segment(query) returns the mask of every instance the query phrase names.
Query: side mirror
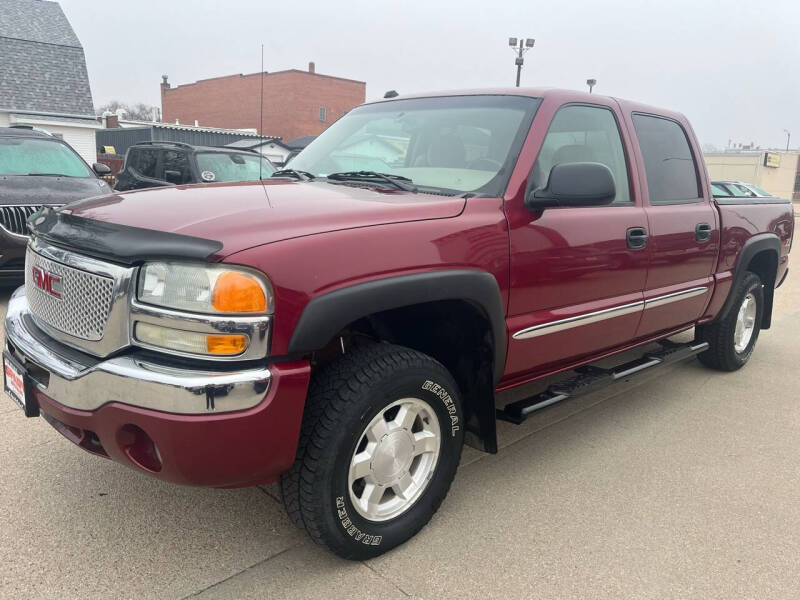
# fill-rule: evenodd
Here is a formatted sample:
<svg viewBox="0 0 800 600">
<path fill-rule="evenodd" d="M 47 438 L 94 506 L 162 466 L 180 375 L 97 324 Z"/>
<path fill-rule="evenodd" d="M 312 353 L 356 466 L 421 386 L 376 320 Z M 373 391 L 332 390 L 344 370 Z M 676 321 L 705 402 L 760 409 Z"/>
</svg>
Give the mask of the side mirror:
<svg viewBox="0 0 800 600">
<path fill-rule="evenodd" d="M 92 166 L 93 171 L 99 176 L 103 176 L 106 175 L 111 174 L 112 170 L 107 164 L 95 162 Z"/>
<path fill-rule="evenodd" d="M 165 170 L 164 172 L 165 180 L 172 184 L 182 184 L 182 179 L 181 172 L 176 170 Z"/>
<path fill-rule="evenodd" d="M 546 187 L 529 193 L 525 201 L 525 206 L 531 210 L 539 210 L 549 207 L 575 207 L 604 206 L 612 203 L 616 195 L 616 191 L 613 174 L 605 164 L 591 162 L 559 163 L 551 169 Z"/>
</svg>

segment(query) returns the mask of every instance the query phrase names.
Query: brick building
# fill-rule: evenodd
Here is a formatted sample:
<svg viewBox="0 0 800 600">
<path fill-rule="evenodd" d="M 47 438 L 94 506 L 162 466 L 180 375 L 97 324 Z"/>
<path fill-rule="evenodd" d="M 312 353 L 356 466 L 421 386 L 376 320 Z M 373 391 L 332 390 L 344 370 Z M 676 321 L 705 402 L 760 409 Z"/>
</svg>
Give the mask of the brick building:
<svg viewBox="0 0 800 600">
<path fill-rule="evenodd" d="M 366 86 L 364 82 L 316 73 L 313 61 L 306 72 L 294 69 L 263 74 L 263 134 L 289 140 L 307 135 L 318 135 L 347 111 L 364 102 Z M 161 87 L 162 118 L 164 122 L 187 124 L 228 128 L 260 128 L 259 110 L 261 87 L 261 73 L 238 74 L 201 80 L 193 83 L 172 87 L 164 75 Z"/>
</svg>

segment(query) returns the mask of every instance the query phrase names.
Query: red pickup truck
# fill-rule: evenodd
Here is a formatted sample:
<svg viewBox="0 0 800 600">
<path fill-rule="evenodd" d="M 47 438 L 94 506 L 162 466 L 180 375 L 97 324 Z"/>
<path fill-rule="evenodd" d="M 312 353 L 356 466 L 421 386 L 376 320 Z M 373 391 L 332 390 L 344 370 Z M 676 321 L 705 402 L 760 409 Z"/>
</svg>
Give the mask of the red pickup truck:
<svg viewBox="0 0 800 600">
<path fill-rule="evenodd" d="M 29 416 L 40 415 L 77 446 L 163 480 L 189 485 L 235 487 L 279 480 L 284 503 L 292 520 L 316 541 L 344 558 L 373 557 L 407 540 L 426 524 L 445 497 L 458 466 L 463 441 L 496 453 L 496 419 L 520 422 L 533 411 L 668 362 L 696 355 L 708 367 L 731 371 L 747 363 L 761 330 L 770 327 L 774 291 L 785 279 L 794 226 L 792 204 L 775 198 L 712 199 L 700 148 L 683 115 L 621 100 L 569 91 L 511 89 L 399 97 L 359 106 L 337 121 L 286 168 L 263 182 L 190 186 L 108 195 L 31 216 L 25 285 L 9 300 L 4 357 L 5 388 Z M 498 408 L 498 393 L 564 371 L 575 371 L 536 395 Z M 605 370 L 589 364 L 639 346 L 650 348 L 635 359 Z M 679 344 L 665 338 L 694 327 L 694 342 Z"/>
</svg>

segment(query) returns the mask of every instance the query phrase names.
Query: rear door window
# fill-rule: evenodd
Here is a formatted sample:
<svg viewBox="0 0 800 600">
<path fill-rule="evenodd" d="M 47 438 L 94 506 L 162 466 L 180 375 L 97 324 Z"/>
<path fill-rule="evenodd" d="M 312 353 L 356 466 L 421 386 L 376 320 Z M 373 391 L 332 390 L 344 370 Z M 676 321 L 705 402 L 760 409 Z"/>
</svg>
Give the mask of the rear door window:
<svg viewBox="0 0 800 600">
<path fill-rule="evenodd" d="M 157 149 L 145 148 L 138 148 L 131 151 L 132 156 L 129 157 L 129 167 L 133 169 L 138 176 L 154 179 L 158 179 L 157 175 L 158 157 L 159 152 Z"/>
<path fill-rule="evenodd" d="M 687 136 L 681 125 L 671 119 L 634 113 L 633 120 L 640 148 L 644 161 L 650 201 L 651 204 L 671 204 L 702 201 L 698 180 L 698 173 L 696 163 L 691 151 Z"/>
</svg>

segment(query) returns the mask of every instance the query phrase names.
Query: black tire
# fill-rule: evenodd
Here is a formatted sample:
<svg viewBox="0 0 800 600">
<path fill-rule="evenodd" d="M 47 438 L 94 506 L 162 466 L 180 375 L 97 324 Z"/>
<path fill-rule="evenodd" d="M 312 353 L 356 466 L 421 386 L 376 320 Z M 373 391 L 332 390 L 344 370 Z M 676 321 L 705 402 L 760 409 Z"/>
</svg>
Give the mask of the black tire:
<svg viewBox="0 0 800 600">
<path fill-rule="evenodd" d="M 457 385 L 448 371 L 433 358 L 411 349 L 388 344 L 372 344 L 351 350 L 312 376 L 295 463 L 280 481 L 283 502 L 291 521 L 318 543 L 346 559 L 360 560 L 375 557 L 413 537 L 431 518 L 447 494 L 458 466 L 462 450 L 464 418 Z M 431 408 L 440 428 L 439 454 L 427 485 L 409 508 L 394 518 L 379 521 L 369 520 L 358 513 L 351 500 L 348 479 L 350 462 L 368 424 L 393 402 L 405 398 L 416 398 Z"/>
<path fill-rule="evenodd" d="M 701 363 L 713 369 L 724 371 L 735 371 L 745 365 L 751 356 L 759 335 L 764 306 L 764 294 L 762 281 L 757 275 L 751 272 L 747 272 L 731 291 L 734 299 L 730 309 L 726 315 L 714 322 L 697 328 L 697 338 L 701 341 L 709 342 L 710 348 L 698 356 Z M 744 300 L 750 293 L 756 300 L 756 315 L 754 329 L 750 340 L 746 347 L 740 352 L 736 350 L 734 338 L 739 311 Z"/>
</svg>

